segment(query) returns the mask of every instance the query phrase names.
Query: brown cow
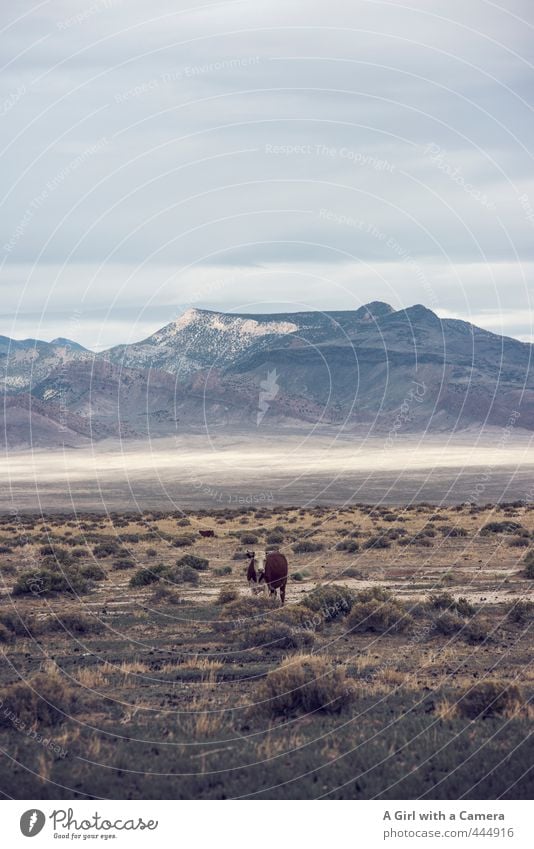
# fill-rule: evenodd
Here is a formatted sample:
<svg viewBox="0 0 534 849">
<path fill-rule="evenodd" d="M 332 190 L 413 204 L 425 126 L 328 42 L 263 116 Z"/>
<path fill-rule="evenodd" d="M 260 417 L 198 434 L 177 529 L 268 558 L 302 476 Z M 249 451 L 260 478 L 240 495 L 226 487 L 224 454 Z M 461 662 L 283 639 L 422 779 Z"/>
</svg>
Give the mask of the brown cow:
<svg viewBox="0 0 534 849">
<path fill-rule="evenodd" d="M 215 531 L 210 529 L 206 529 L 208 530 L 199 530 L 199 533 L 201 537 L 207 537 L 205 538 L 215 537 Z"/>
<path fill-rule="evenodd" d="M 269 589 L 271 595 L 275 596 L 278 588 L 280 591 L 280 599 L 283 606 L 285 599 L 285 595 L 288 573 L 288 563 L 286 557 L 282 554 L 278 552 L 251 552 L 247 551 L 246 555 L 249 560 L 249 564 L 247 572 L 247 579 L 250 584 L 262 584 Z"/>
</svg>

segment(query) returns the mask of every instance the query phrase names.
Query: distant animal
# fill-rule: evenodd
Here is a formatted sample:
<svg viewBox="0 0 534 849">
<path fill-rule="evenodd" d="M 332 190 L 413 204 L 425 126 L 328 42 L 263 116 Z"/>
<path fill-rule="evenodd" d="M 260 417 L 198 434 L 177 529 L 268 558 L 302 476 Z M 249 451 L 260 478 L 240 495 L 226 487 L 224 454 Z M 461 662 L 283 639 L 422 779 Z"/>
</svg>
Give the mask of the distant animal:
<svg viewBox="0 0 534 849">
<path fill-rule="evenodd" d="M 288 573 L 288 563 L 286 557 L 282 554 L 278 552 L 251 552 L 247 551 L 246 556 L 250 562 L 247 571 L 247 579 L 249 584 L 253 585 L 253 591 L 257 591 L 262 588 L 268 589 L 271 595 L 276 596 L 276 591 L 279 590 L 281 603 L 284 604 L 285 600 L 285 595 Z"/>
<path fill-rule="evenodd" d="M 207 529 L 209 530 L 200 530 L 199 533 L 201 537 L 215 537 L 215 531 L 211 529 Z"/>
</svg>

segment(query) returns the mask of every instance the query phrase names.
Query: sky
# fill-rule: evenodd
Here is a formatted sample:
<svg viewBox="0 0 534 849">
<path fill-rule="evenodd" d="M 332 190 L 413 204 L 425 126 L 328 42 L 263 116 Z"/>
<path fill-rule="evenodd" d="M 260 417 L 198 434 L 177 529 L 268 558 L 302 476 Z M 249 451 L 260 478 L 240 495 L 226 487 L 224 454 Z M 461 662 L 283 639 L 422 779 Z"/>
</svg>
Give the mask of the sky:
<svg viewBox="0 0 534 849">
<path fill-rule="evenodd" d="M 503 5 L 485 0 L 412 0 L 408 3 L 371 0 L 252 0 L 212 3 L 175 0 L 21 0 L 1 8 L 0 141 L 0 334 L 20 338 L 70 337 L 95 350 L 144 338 L 191 306 L 235 312 L 293 311 L 300 309 L 354 309 L 371 300 L 384 300 L 397 309 L 421 302 L 442 316 L 460 317 L 498 333 L 533 342 L 534 196 L 533 150 L 534 6 L 530 0 L 507 0 Z"/>
</svg>

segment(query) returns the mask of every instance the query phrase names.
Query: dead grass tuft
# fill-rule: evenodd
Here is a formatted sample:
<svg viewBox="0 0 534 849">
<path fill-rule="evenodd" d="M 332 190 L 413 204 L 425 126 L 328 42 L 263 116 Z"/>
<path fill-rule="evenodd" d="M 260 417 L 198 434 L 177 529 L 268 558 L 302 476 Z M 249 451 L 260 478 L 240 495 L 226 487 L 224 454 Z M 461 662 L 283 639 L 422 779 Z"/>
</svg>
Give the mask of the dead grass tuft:
<svg viewBox="0 0 534 849">
<path fill-rule="evenodd" d="M 302 653 L 286 659 L 279 667 L 268 673 L 267 677 L 257 686 L 255 708 L 273 716 L 302 712 L 307 713 L 315 711 L 338 713 L 352 700 L 352 690 L 346 676 L 345 668 L 341 666 L 334 666 L 330 660 L 324 657 Z"/>
</svg>

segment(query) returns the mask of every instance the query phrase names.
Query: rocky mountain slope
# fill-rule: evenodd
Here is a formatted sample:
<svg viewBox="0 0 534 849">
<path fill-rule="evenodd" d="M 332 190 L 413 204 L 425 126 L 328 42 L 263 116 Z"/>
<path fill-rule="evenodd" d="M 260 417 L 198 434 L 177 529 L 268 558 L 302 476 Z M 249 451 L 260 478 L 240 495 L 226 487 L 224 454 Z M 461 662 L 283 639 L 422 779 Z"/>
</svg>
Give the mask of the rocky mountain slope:
<svg viewBox="0 0 534 849">
<path fill-rule="evenodd" d="M 20 448 L 79 447 L 90 444 L 94 440 L 99 440 L 108 436 L 118 435 L 110 424 L 102 424 L 78 415 L 56 404 L 44 402 L 27 393 L 4 396 L 0 408 L 0 440 L 6 448 Z"/>
<path fill-rule="evenodd" d="M 54 371 L 75 360 L 92 359 L 94 355 L 82 346 L 65 339 L 57 339 L 50 343 L 39 340 L 30 339 L 24 340 L 14 340 L 4 336 L 0 336 L 0 388 L 7 392 L 19 392 L 27 390 Z"/>
<path fill-rule="evenodd" d="M 63 338 L 50 343 L 0 339 L 0 358 L 5 392 L 4 421 L 12 443 L 22 409 L 27 417 L 39 416 L 40 439 L 58 445 L 65 431 L 53 427 L 58 408 L 72 415 L 72 431 L 85 439 L 81 422 L 91 424 L 93 437 L 161 435 L 218 427 L 332 426 L 361 427 L 393 438 L 399 433 L 429 429 L 446 431 L 473 426 L 490 425 L 520 427 L 534 430 L 534 346 L 484 331 L 466 322 L 440 318 L 420 304 L 397 312 L 388 305 L 377 301 L 354 311 L 311 312 L 265 315 L 235 315 L 192 309 L 142 342 L 94 354 Z M 34 398 L 39 407 L 14 402 L 21 392 Z M 19 425 L 25 441 L 31 444 L 29 423 Z"/>
<path fill-rule="evenodd" d="M 370 320 L 370 310 L 376 309 L 377 314 L 393 311 L 387 304 L 371 304 L 356 311 L 342 311 L 329 313 L 309 312 L 265 315 L 227 314 L 191 308 L 180 317 L 141 342 L 113 348 L 101 355 L 114 363 L 129 367 L 160 369 L 185 377 L 205 368 L 218 369 L 230 367 L 244 355 L 265 350 L 283 338 L 296 339 L 303 333 L 309 338 L 324 339 L 340 330 L 352 327 L 356 322 Z"/>
</svg>

